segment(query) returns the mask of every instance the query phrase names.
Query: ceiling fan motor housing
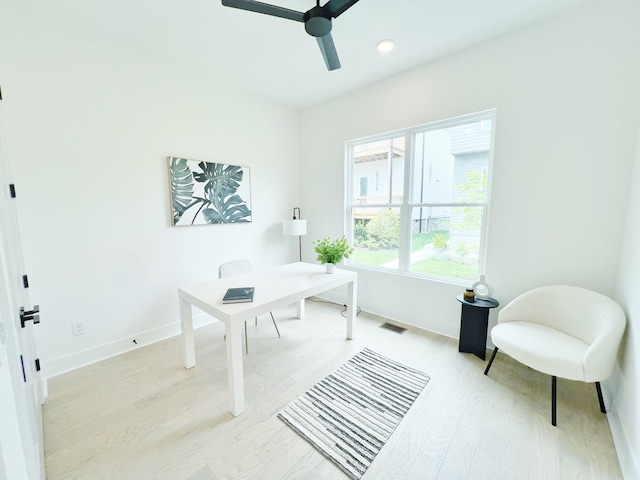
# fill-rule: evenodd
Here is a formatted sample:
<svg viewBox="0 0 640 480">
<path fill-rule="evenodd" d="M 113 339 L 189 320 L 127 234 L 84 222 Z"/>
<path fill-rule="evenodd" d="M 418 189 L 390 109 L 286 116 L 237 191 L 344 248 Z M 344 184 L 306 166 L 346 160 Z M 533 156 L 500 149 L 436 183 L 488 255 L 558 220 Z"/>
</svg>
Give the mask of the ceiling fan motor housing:
<svg viewBox="0 0 640 480">
<path fill-rule="evenodd" d="M 305 13 L 303 17 L 305 25 L 305 29 L 308 34 L 315 37 L 323 37 L 331 32 L 332 26 L 331 13 L 323 7 L 319 6 L 316 6 Z"/>
</svg>

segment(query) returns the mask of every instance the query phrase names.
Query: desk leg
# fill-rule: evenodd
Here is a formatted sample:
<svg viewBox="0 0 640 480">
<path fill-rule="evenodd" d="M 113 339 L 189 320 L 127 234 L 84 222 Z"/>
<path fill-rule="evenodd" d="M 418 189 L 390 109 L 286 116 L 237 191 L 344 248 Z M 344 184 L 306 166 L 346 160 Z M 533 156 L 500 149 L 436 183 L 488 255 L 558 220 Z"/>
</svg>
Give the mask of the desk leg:
<svg viewBox="0 0 640 480">
<path fill-rule="evenodd" d="M 348 283 L 347 290 L 347 308 L 346 312 L 347 320 L 347 339 L 351 339 L 355 338 L 356 322 L 357 298 L 357 280 L 352 282 Z"/>
<path fill-rule="evenodd" d="M 181 328 L 183 344 L 184 366 L 188 369 L 196 366 L 194 343 L 192 312 L 192 307 L 190 303 L 181 298 L 180 301 L 180 306 Z"/>
<path fill-rule="evenodd" d="M 305 299 L 303 299 L 298 302 L 297 303 L 297 318 L 302 319 L 304 318 L 305 314 Z"/>
<path fill-rule="evenodd" d="M 243 413 L 245 409 L 243 374 L 242 345 L 242 337 L 241 328 L 244 322 L 232 322 L 225 324 L 226 336 L 226 349 L 230 410 L 233 415 L 237 416 Z"/>
</svg>

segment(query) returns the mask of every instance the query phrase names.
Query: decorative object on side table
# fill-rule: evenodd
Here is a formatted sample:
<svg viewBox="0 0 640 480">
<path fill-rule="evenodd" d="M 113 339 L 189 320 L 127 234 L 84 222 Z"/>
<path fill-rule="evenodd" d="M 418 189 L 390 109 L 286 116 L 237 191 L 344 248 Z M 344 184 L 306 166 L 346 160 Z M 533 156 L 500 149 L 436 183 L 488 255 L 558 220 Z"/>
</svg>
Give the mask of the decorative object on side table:
<svg viewBox="0 0 640 480">
<path fill-rule="evenodd" d="M 493 291 L 493 286 L 487 282 L 484 275 L 480 275 L 479 279 L 473 283 L 472 288 L 476 298 L 483 299 L 488 299 L 492 297 Z"/>
<path fill-rule="evenodd" d="M 315 252 L 318 254 L 317 259 L 322 264 L 326 264 L 326 269 L 327 273 L 335 273 L 336 264 L 347 258 L 354 252 L 354 248 L 349 245 L 344 235 L 341 239 L 332 240 L 328 237 L 313 242 Z"/>
<path fill-rule="evenodd" d="M 471 288 L 467 288 L 463 293 L 463 299 L 468 302 L 473 302 L 475 301 L 475 297 L 474 290 Z"/>
</svg>

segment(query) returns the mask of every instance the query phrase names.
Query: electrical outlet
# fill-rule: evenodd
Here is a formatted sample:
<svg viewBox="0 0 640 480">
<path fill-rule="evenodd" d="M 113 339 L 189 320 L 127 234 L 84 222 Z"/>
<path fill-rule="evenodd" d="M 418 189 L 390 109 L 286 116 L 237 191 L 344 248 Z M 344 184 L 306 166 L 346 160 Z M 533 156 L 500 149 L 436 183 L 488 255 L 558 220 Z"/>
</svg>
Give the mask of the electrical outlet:
<svg viewBox="0 0 640 480">
<path fill-rule="evenodd" d="M 86 333 L 85 330 L 85 325 L 83 321 L 77 321 L 71 323 L 72 333 L 75 336 L 82 335 Z"/>
</svg>

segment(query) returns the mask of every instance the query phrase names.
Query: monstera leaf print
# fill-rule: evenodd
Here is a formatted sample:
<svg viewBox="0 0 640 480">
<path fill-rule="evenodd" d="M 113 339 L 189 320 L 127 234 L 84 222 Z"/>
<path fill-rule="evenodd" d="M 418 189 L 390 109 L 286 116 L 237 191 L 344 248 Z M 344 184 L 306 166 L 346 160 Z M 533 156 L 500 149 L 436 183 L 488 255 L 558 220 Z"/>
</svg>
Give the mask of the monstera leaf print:
<svg viewBox="0 0 640 480">
<path fill-rule="evenodd" d="M 240 196 L 236 195 L 232 195 L 227 198 L 216 197 L 213 193 L 210 197 L 212 200 L 212 208 L 206 208 L 203 213 L 208 223 L 239 223 L 248 222 L 251 212 L 246 205 Z"/>
<path fill-rule="evenodd" d="M 241 196 L 249 192 L 247 188 L 249 180 L 244 178 L 244 171 L 243 167 L 209 162 L 198 162 L 185 159 L 171 158 L 172 201 L 174 216 L 174 225 L 204 223 L 214 224 L 225 223 L 245 223 L 251 221 L 251 211 L 247 201 Z"/>
<path fill-rule="evenodd" d="M 193 203 L 193 189 L 194 179 L 192 173 L 187 164 L 187 159 L 170 158 L 171 185 L 173 217 L 174 225 L 178 223 L 184 213 Z"/>
<path fill-rule="evenodd" d="M 207 197 L 212 191 L 216 190 L 219 195 L 225 196 L 237 191 L 243 178 L 243 172 L 241 167 L 214 163 L 200 162 L 198 165 L 203 171 L 194 173 L 195 180 L 202 183 L 205 183 L 204 190 Z"/>
<path fill-rule="evenodd" d="M 246 206 L 246 202 L 236 193 L 243 179 L 243 171 L 241 167 L 221 164 L 211 164 L 203 165 L 202 163 L 198 165 L 203 169 L 203 173 L 195 176 L 196 180 L 206 182 L 204 189 L 209 205 L 202 211 L 207 223 L 231 223 L 248 222 L 251 215 L 250 209 Z"/>
</svg>

